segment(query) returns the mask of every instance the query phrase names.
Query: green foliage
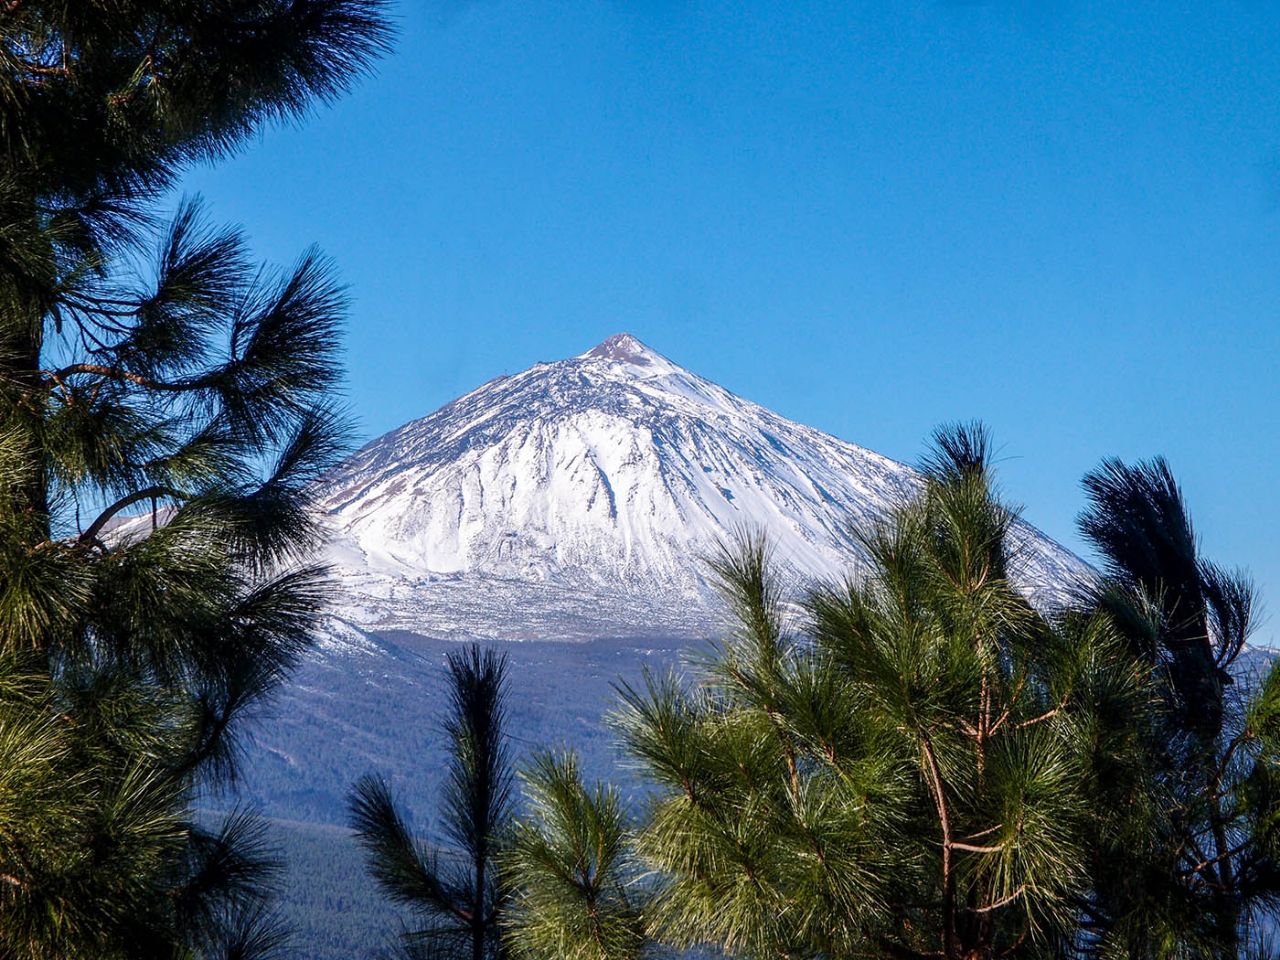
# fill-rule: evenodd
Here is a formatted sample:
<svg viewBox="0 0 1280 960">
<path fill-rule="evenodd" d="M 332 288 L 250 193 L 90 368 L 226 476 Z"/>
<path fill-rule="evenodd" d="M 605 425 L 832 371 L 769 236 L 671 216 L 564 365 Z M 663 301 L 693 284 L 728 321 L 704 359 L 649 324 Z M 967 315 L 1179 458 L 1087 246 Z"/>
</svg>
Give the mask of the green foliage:
<svg viewBox="0 0 1280 960">
<path fill-rule="evenodd" d="M 499 843 L 511 820 L 511 771 L 505 732 L 506 658 L 472 644 L 465 651 L 448 654 L 451 712 L 444 725 L 451 747 L 443 806 L 444 831 L 453 846 L 443 849 L 415 840 L 383 779 L 369 774 L 355 784 L 350 799 L 351 823 L 366 854 L 371 875 L 393 902 L 412 907 L 419 921 L 401 933 L 400 954 L 410 958 L 494 957 L 500 954 L 498 931 L 507 895 L 498 864 Z"/>
<path fill-rule="evenodd" d="M 939 435 L 919 494 L 862 537 L 870 562 L 860 579 L 827 584 L 791 604 L 765 540 L 747 532 L 711 563 L 737 628 L 703 665 L 691 686 L 670 675 L 623 687 L 613 723 L 652 790 L 647 815 L 629 838 L 622 823 L 597 824 L 609 807 L 606 792 L 589 799 L 571 773 L 546 759 L 530 777 L 532 818 L 521 827 L 512 860 L 515 903 L 509 943 L 533 956 L 631 956 L 637 945 L 627 938 L 603 950 L 582 917 L 603 922 L 609 911 L 591 912 L 593 889 L 611 890 L 619 930 L 630 934 L 638 907 L 647 939 L 675 948 L 709 947 L 742 957 L 1053 957 L 1070 948 L 1091 878 L 1087 865 L 1094 797 L 1110 770 L 1127 768 L 1136 742 L 1122 733 L 1152 709 L 1147 673 L 1102 611 L 1046 616 L 1029 605 L 1010 582 L 1016 515 L 994 492 L 985 432 L 956 427 Z M 606 849 L 616 872 L 583 871 L 582 850 Z"/>
<path fill-rule="evenodd" d="M 0 781 L 3 864 L 3 943 L 7 957 L 218 956 L 249 916 L 256 916 L 259 933 L 279 938 L 262 911 L 273 888 L 274 866 L 253 818 L 235 812 L 210 829 L 189 817 L 190 777 L 177 772 L 186 750 L 169 727 L 177 708 L 159 690 L 134 683 L 111 683 L 101 676 L 94 691 L 52 685 L 35 657 L 6 655 L 0 663 Z"/>
<path fill-rule="evenodd" d="M 627 883 L 634 875 L 628 826 L 617 792 L 600 784 L 590 790 L 583 784 L 574 755 L 539 754 L 521 774 L 532 815 L 518 822 L 503 859 L 508 882 L 515 893 L 507 912 L 508 944 L 513 956 L 525 960 L 627 960 L 638 956 L 643 940 L 639 911 L 628 892 Z"/>
<path fill-rule="evenodd" d="M 216 790 L 236 773 L 236 734 L 246 710 L 270 694 L 303 649 L 322 600 L 322 569 L 307 564 L 318 535 L 306 512 L 308 485 L 337 452 L 343 425 L 328 401 L 338 376 L 334 341 L 345 300 L 325 261 L 312 252 L 279 277 L 255 268 L 237 231 L 210 228 L 195 202 L 184 203 L 167 226 L 159 225 L 153 204 L 188 162 L 225 155 L 262 124 L 339 93 L 386 43 L 386 24 L 375 0 L 238 0 L 215 4 L 166 0 L 22 0 L 0 12 L 0 504 L 0 659 L 5 793 L 0 812 L 0 953 L 7 957 L 267 957 L 284 939 L 266 906 L 274 871 L 254 821 L 236 813 L 212 830 L 194 821 L 189 806 L 198 791 Z"/>
<path fill-rule="evenodd" d="M 1130 770 L 1117 772 L 1131 790 L 1099 793 L 1103 828 L 1094 847 L 1094 890 L 1086 909 L 1089 922 L 1081 951 L 1089 955 L 1139 957 L 1236 957 L 1263 947 L 1265 917 L 1274 920 L 1280 899 L 1280 872 L 1277 868 L 1275 670 L 1255 678 L 1236 668 L 1253 623 L 1253 587 L 1243 575 L 1228 572 L 1202 558 L 1182 493 L 1163 458 L 1131 466 L 1109 459 L 1084 479 L 1090 503 L 1080 525 L 1106 560 L 1108 578 L 1090 602 L 1113 620 L 1129 649 L 1153 671 L 1161 705 L 1132 730 L 1118 728 L 1115 719 L 1102 735 L 1131 737 L 1136 747 Z M 1126 862 L 1126 873 L 1119 877 L 1111 864 Z"/>
</svg>

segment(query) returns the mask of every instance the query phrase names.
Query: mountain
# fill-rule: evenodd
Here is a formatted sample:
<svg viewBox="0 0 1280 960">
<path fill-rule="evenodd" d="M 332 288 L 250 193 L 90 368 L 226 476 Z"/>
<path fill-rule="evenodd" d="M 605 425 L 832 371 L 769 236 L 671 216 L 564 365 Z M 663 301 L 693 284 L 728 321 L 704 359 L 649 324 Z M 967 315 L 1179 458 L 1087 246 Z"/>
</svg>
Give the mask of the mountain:
<svg viewBox="0 0 1280 960">
<path fill-rule="evenodd" d="M 616 334 L 582 355 L 495 379 L 438 410 L 369 443 L 326 479 L 320 501 L 333 530 L 332 558 L 350 601 L 345 617 L 367 630 L 399 629 L 439 638 L 532 639 L 589 639 L 602 636 L 702 635 L 715 620 L 716 602 L 704 575 L 703 559 L 736 530 L 757 526 L 767 531 L 779 561 L 798 583 L 849 573 L 861 558 L 854 528 L 874 521 L 918 484 L 914 471 L 883 456 L 781 417 L 673 363 L 628 334 Z M 1034 596 L 1087 574 L 1083 563 L 1025 525 L 1019 529 L 1020 577 Z"/>
<path fill-rule="evenodd" d="M 370 442 L 322 481 L 318 504 L 332 536 L 328 556 L 336 575 L 333 609 L 315 648 L 254 732 L 242 782 L 233 796 L 207 799 L 212 810 L 244 802 L 272 818 L 292 864 L 285 912 L 302 927 L 298 956 L 326 960 L 374 955 L 380 932 L 393 925 L 384 905 L 353 874 L 361 858 L 344 829 L 346 793 L 358 775 L 378 770 L 418 817 L 417 829 L 431 834 L 443 775 L 443 658 L 459 639 L 499 643 L 511 660 L 510 724 L 518 754 L 540 746 L 568 745 L 579 752 L 585 776 L 629 783 L 602 715 L 615 701 L 613 682 L 638 682 L 644 669 L 667 670 L 721 628 L 718 604 L 705 579 L 703 558 L 739 528 L 763 527 L 796 587 L 815 578 L 855 573 L 860 556 L 854 528 L 875 520 L 920 483 L 908 466 L 770 412 L 683 368 L 623 333 L 583 354 L 492 380 L 435 412 Z M 1016 577 L 1035 602 L 1052 604 L 1056 592 L 1090 574 L 1083 563 L 1029 526 L 1019 525 Z"/>
</svg>

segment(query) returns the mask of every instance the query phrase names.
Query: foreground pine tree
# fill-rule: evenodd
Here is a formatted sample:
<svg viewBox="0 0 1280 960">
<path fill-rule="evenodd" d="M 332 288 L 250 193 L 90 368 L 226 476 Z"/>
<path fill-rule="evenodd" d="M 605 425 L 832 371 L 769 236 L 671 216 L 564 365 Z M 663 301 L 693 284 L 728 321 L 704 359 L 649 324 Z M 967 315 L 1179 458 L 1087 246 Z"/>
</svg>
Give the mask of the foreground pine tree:
<svg viewBox="0 0 1280 960">
<path fill-rule="evenodd" d="M 1097 775 L 1105 762 L 1124 763 L 1133 742 L 1095 736 L 1101 717 L 1138 717 L 1147 704 L 1143 666 L 1125 651 L 1105 613 L 1045 618 L 1011 584 L 1016 515 L 993 491 L 986 435 L 976 428 L 941 433 L 920 495 L 864 537 L 870 562 L 862 577 L 812 592 L 796 619 L 764 542 L 749 537 L 714 565 L 738 627 L 692 688 L 668 678 L 625 690 L 617 723 L 629 752 L 655 790 L 648 814 L 634 836 L 634 854 L 651 876 L 638 882 L 617 855 L 585 871 L 568 821 L 585 808 L 583 834 L 602 840 L 609 807 L 603 798 L 539 785 L 511 856 L 519 923 L 512 944 L 547 943 L 552 932 L 578 944 L 562 956 L 623 958 L 633 954 L 626 903 L 639 903 L 647 936 L 673 948 L 710 945 L 733 957 L 1056 958 L 1074 942 L 1078 906 L 1088 889 L 1086 845 Z M 629 897 L 600 900 L 611 911 L 616 949 L 602 950 L 597 927 L 563 917 L 603 916 L 588 896 L 588 879 L 603 869 L 602 891 L 629 881 Z M 566 881 L 555 887 L 538 878 L 558 870 Z"/>
<path fill-rule="evenodd" d="M 303 648 L 321 601 L 321 571 L 307 563 L 316 536 L 305 510 L 307 484 L 336 452 L 340 424 L 326 400 L 338 374 L 333 351 L 344 299 L 326 264 L 312 253 L 278 277 L 252 266 L 237 232 L 212 229 L 190 202 L 164 227 L 154 219 L 155 203 L 187 164 L 225 155 L 268 120 L 300 115 L 313 101 L 338 95 L 386 43 L 386 27 L 377 0 L 20 0 L 0 8 L 0 134 L 4 148 L 0 177 L 0 956 L 18 958 L 266 957 L 281 939 L 263 904 L 273 867 L 252 821 L 237 815 L 210 829 L 192 820 L 192 797 L 226 782 L 235 770 L 235 737 L 243 712 L 272 690 Z"/>
<path fill-rule="evenodd" d="M 384 780 L 372 774 L 357 781 L 350 798 L 351 820 L 359 841 L 365 849 L 371 874 L 392 901 L 412 908 L 419 922 L 402 932 L 398 951 L 408 960 L 481 960 L 502 956 L 500 925 L 507 895 L 498 860 L 501 845 L 510 826 L 512 777 L 505 729 L 506 658 L 474 645 L 447 656 L 451 709 L 444 725 L 450 746 L 447 787 L 443 799 L 444 846 L 414 839 Z"/>
<path fill-rule="evenodd" d="M 1084 479 L 1090 502 L 1081 526 L 1106 561 L 1108 578 L 1094 601 L 1118 626 L 1131 652 L 1153 669 L 1162 706 L 1141 730 L 1140 761 L 1113 775 L 1111 792 L 1101 798 L 1111 813 L 1095 849 L 1096 890 L 1088 904 L 1082 953 L 1107 956 L 1231 958 L 1266 954 L 1266 917 L 1274 924 L 1280 900 L 1280 672 L 1243 668 L 1239 661 L 1253 625 L 1255 601 L 1247 578 L 1202 559 L 1181 491 L 1164 459 L 1131 465 L 1109 460 Z"/>
<path fill-rule="evenodd" d="M 521 773 L 525 798 L 531 808 L 530 815 L 517 823 L 502 860 L 513 895 L 504 920 L 505 938 L 514 960 L 629 960 L 640 955 L 645 942 L 637 894 L 629 889 L 637 876 L 629 827 L 617 790 L 599 784 L 589 790 L 581 779 L 575 755 L 538 754 Z"/>
</svg>

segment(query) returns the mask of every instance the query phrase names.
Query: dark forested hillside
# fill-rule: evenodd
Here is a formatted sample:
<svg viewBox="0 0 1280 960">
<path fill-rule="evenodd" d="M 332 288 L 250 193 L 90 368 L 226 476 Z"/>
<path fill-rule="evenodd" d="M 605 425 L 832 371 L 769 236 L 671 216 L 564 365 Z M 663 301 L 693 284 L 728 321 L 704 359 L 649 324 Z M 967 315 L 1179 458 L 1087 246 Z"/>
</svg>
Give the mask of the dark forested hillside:
<svg viewBox="0 0 1280 960">
<path fill-rule="evenodd" d="M 282 909 L 297 933 L 293 956 L 300 960 L 355 960 L 373 956 L 398 929 L 397 914 L 374 888 L 346 822 L 346 793 L 357 777 L 375 770 L 385 775 L 414 818 L 415 830 L 438 840 L 434 816 L 445 766 L 445 742 L 439 726 L 445 715 L 444 656 L 459 645 L 401 632 L 370 637 L 379 654 L 309 660 L 256 726 L 235 794 L 206 800 L 205 807 L 219 809 L 242 802 L 271 818 L 271 839 L 281 847 L 288 863 Z M 623 781 L 630 775 L 619 767 L 620 753 L 601 716 L 615 704 L 612 684 L 620 678 L 636 682 L 646 667 L 660 673 L 700 645 L 688 640 L 655 640 L 648 643 L 603 639 L 587 643 L 522 642 L 501 645 L 510 660 L 510 724 L 513 752 L 519 759 L 538 747 L 567 746 L 579 751 L 588 777 Z"/>
<path fill-rule="evenodd" d="M 342 827 L 296 821 L 274 820 L 270 822 L 270 837 L 278 846 L 286 867 L 286 889 L 280 905 L 283 918 L 296 932 L 288 954 L 296 960 L 357 960 L 375 957 L 398 928 L 399 915 L 365 875 L 362 857 L 349 830 Z"/>
</svg>

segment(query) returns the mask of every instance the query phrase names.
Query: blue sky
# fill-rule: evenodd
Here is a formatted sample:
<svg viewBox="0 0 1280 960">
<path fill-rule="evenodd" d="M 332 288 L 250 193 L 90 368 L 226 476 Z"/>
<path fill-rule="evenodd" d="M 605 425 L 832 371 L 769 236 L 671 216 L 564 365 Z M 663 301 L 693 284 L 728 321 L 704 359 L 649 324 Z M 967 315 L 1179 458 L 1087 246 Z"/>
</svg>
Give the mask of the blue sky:
<svg viewBox="0 0 1280 960">
<path fill-rule="evenodd" d="M 624 329 L 684 365 L 782 413 L 901 460 L 913 460 L 936 423 L 980 416 L 993 428 L 1002 447 L 1004 487 L 1037 526 L 1087 556 L 1074 531 L 1081 475 L 1103 456 L 1167 455 L 1184 484 L 1209 556 L 1251 569 L 1272 609 L 1280 606 L 1280 21 L 1266 2 L 1185 3 L 951 2 L 889 3 L 400 0 L 397 51 L 350 96 L 298 126 L 268 131 L 228 163 L 192 172 L 182 189 L 205 195 L 213 216 L 245 226 L 262 258 L 286 264 L 313 241 L 335 259 L 354 299 L 347 339 L 350 399 L 367 438 L 429 411 L 492 376 L 582 351 Z M 1280 638 L 1276 620 L 1265 619 L 1258 640 Z"/>
</svg>

